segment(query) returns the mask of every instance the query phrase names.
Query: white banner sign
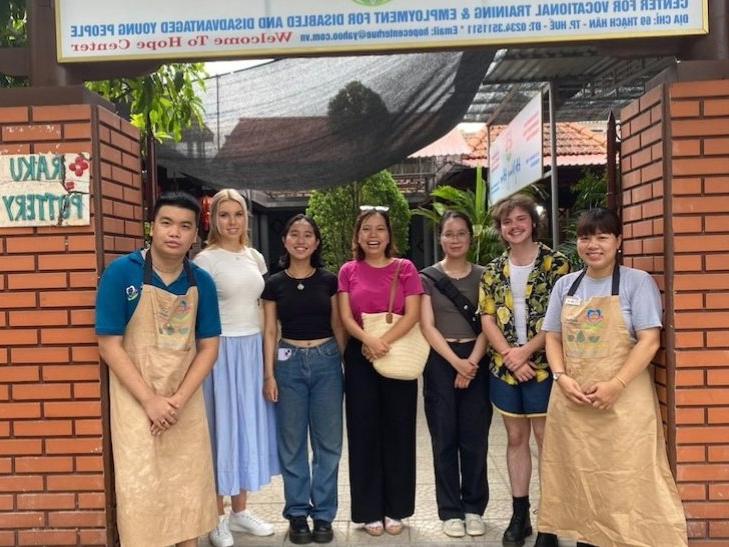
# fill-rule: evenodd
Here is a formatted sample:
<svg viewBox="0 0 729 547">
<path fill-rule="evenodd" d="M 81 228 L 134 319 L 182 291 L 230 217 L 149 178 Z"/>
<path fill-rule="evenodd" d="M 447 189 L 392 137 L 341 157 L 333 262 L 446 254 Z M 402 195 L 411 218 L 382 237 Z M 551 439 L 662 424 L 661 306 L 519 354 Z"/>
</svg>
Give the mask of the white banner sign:
<svg viewBox="0 0 729 547">
<path fill-rule="evenodd" d="M 240 0 L 126 0 L 118 2 L 101 2 L 97 0 L 57 0 L 58 61 L 63 62 L 156 58 L 175 59 L 200 57 L 209 58 L 275 57 L 297 54 L 367 51 L 385 51 L 488 45 L 522 44 L 683 35 L 708 33 L 707 0 L 588 0 L 574 1 L 520 0 Z"/>
<path fill-rule="evenodd" d="M 90 163 L 88 154 L 81 153 L 63 154 L 0 155 L 0 227 L 6 227 L 90 225 L 89 207 Z"/>
<path fill-rule="evenodd" d="M 542 117 L 542 98 L 541 94 L 533 98 L 491 144 L 488 152 L 489 162 L 489 202 L 492 204 L 543 178 Z"/>
</svg>

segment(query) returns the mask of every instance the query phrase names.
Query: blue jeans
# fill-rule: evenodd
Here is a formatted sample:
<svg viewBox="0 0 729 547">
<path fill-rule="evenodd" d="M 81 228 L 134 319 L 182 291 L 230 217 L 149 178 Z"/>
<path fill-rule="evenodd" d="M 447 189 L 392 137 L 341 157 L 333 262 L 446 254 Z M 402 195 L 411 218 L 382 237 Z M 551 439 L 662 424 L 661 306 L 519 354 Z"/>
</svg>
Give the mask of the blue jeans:
<svg viewBox="0 0 729 547">
<path fill-rule="evenodd" d="M 284 485 L 285 505 L 283 512 L 285 518 L 310 515 L 315 519 L 332 522 L 337 512 L 337 487 L 338 469 L 342 447 L 342 420 L 343 378 L 341 356 L 335 340 L 332 339 L 316 347 L 303 349 L 280 341 L 275 370 L 275 375 L 280 398 L 276 405 L 278 451 Z M 309 466 L 307 437 L 310 437 L 313 456 L 311 470 Z"/>
</svg>

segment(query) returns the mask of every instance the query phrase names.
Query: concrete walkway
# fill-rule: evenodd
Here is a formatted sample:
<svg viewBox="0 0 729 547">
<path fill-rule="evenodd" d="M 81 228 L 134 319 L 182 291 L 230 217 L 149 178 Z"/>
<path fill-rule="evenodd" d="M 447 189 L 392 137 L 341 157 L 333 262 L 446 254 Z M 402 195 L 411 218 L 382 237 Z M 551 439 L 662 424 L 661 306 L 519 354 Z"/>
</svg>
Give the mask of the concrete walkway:
<svg viewBox="0 0 729 547">
<path fill-rule="evenodd" d="M 330 545 L 335 546 L 378 545 L 426 545 L 430 547 L 469 544 L 492 546 L 502 546 L 501 538 L 511 516 L 511 498 L 505 459 L 506 441 L 505 429 L 499 414 L 495 412 L 489 438 L 488 471 L 490 498 L 484 517 L 487 525 L 487 535 L 474 538 L 468 537 L 457 539 L 446 537 L 441 530 L 441 523 L 437 515 L 431 445 L 420 396 L 419 401 L 417 432 L 417 472 L 416 503 L 414 515 L 404 521 L 407 525 L 402 534 L 395 536 L 384 535 L 378 538 L 369 537 L 360 526 L 349 522 L 350 510 L 347 449 L 346 440 L 339 472 L 339 511 L 334 523 L 335 539 Z M 236 546 L 271 546 L 292 545 L 287 538 L 288 523 L 281 515 L 284 501 L 282 482 L 280 476 L 274 479 L 271 484 L 260 491 L 249 495 L 249 510 L 273 523 L 276 531 L 274 535 L 266 538 L 259 538 L 244 534 L 234 533 Z M 538 480 L 535 471 L 531 483 L 532 521 L 535 532 L 526 542 L 525 547 L 532 547 L 536 535 L 536 510 L 539 502 Z M 199 547 L 210 547 L 207 538 L 201 538 Z M 536 471 L 536 448 L 532 446 L 533 466 Z M 562 542 L 561 547 L 573 547 L 574 543 Z"/>
</svg>

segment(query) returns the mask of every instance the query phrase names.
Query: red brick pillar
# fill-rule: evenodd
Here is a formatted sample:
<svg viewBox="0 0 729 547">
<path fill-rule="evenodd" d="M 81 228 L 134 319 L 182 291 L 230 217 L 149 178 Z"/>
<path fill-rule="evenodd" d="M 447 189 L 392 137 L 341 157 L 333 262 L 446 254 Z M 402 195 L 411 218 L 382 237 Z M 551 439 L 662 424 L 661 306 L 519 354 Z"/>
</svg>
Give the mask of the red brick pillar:
<svg viewBox="0 0 729 547">
<path fill-rule="evenodd" d="M 0 108 L 0 154 L 85 153 L 91 156 L 90 208 L 92 221 L 89 226 L 0 228 L 0 545 L 97 545 L 111 543 L 113 528 L 110 456 L 106 404 L 106 372 L 101 368 L 94 333 L 94 311 L 96 282 L 106 262 L 142 244 L 142 215 L 138 130 L 99 105 L 79 104 L 59 106 L 21 106 Z"/>
<path fill-rule="evenodd" d="M 729 80 L 665 82 L 622 110 L 622 166 L 625 243 L 625 264 L 652 272 L 664 294 L 665 322 L 662 348 L 655 361 L 656 381 L 667 433 L 668 449 L 688 521 L 691 546 L 729 546 Z M 679 71 L 674 78 L 687 80 Z"/>
</svg>

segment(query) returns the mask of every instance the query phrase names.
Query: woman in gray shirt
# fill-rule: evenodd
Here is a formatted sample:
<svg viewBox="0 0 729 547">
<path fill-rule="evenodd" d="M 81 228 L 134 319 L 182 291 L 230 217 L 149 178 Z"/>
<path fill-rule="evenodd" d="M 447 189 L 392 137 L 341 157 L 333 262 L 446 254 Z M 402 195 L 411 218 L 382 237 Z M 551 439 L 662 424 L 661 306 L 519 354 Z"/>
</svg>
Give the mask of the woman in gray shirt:
<svg viewBox="0 0 729 547">
<path fill-rule="evenodd" d="M 421 329 L 432 348 L 424 372 L 424 393 L 426 417 L 432 440 L 438 511 L 446 535 L 456 537 L 484 535 L 485 527 L 482 518 L 488 499 L 486 468 L 487 441 L 492 412 L 488 396 L 488 369 L 483 359 L 486 348 L 486 339 L 480 328 L 480 319 L 476 313 L 479 283 L 484 268 L 469 262 L 467 258 L 473 232 L 471 220 L 460 212 L 448 211 L 442 218 L 440 226 L 440 240 L 445 256 L 443 260 L 420 272 L 425 292 L 421 307 Z"/>
</svg>

